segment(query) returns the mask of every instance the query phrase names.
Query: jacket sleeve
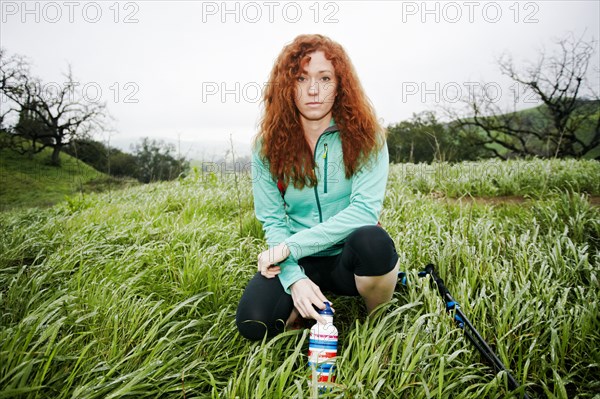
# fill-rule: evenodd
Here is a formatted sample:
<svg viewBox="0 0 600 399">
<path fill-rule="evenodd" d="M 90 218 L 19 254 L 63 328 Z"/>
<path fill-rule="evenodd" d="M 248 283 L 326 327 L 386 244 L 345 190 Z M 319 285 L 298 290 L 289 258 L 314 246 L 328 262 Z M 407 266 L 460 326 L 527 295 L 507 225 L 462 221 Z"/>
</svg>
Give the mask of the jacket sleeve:
<svg viewBox="0 0 600 399">
<path fill-rule="evenodd" d="M 380 213 L 382 209 L 389 169 L 389 157 L 387 143 L 384 142 L 379 151 L 374 151 L 364 165 L 353 175 L 350 202 L 347 207 L 327 220 L 308 229 L 300 231 L 286 238 L 285 242 L 294 258 L 299 259 L 303 257 L 312 255 L 333 245 L 343 240 L 352 232 L 360 226 L 377 224 Z"/>
<path fill-rule="evenodd" d="M 252 152 L 252 162 L 251 166 L 252 176 L 252 184 L 255 214 L 257 218 L 261 223 L 264 231 L 269 248 L 275 247 L 292 235 L 286 221 L 286 215 L 283 200 L 276 184 L 272 177 L 267 163 L 260 158 L 258 149 Z M 290 295 L 290 287 L 294 282 L 307 277 L 297 262 L 297 258 L 290 254 L 284 261 L 280 263 L 281 271 L 278 277 L 285 291 Z"/>
</svg>

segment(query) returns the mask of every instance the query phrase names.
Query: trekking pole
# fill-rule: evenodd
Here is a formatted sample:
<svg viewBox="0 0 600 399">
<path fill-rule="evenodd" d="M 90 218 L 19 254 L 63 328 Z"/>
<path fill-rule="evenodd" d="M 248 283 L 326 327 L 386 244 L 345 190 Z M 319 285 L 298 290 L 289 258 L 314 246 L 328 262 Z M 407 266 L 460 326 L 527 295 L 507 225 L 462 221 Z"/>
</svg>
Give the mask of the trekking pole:
<svg viewBox="0 0 600 399">
<path fill-rule="evenodd" d="M 418 277 L 424 277 L 429 273 L 437 286 L 439 292 L 446 305 L 446 309 L 449 313 L 453 309 L 455 312 L 454 319 L 457 324 L 464 332 L 467 337 L 478 350 L 481 354 L 494 368 L 498 372 L 503 371 L 506 373 L 511 390 L 516 390 L 520 388 L 520 385 L 508 370 L 476 329 L 462 311 L 459 305 L 454 299 L 445 285 L 443 280 L 437 275 L 432 264 L 428 264 L 425 268 L 425 270 L 418 273 Z M 399 272 L 398 277 L 402 284 L 405 285 L 407 280 L 405 272 Z M 523 399 L 530 399 L 524 390 L 523 395 Z"/>
</svg>

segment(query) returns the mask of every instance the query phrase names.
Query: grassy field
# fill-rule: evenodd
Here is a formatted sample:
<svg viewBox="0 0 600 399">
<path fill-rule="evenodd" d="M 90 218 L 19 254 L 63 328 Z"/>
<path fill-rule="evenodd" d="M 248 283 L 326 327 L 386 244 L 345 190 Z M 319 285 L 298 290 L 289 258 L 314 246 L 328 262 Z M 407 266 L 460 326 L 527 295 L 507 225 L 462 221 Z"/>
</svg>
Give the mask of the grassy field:
<svg viewBox="0 0 600 399">
<path fill-rule="evenodd" d="M 238 336 L 234 321 L 236 306 L 247 281 L 256 270 L 256 256 L 265 246 L 260 226 L 254 218 L 248 177 L 195 173 L 180 181 L 145 185 L 107 194 L 79 196 L 48 209 L 23 209 L 0 213 L 0 398 L 310 398 L 307 364 L 308 330 L 289 331 L 267 342 L 251 343 Z M 428 280 L 415 274 L 431 261 L 464 311 L 533 398 L 600 398 L 600 208 L 591 204 L 600 192 L 600 163 L 593 161 L 532 161 L 392 166 L 381 222 L 395 241 L 403 269 L 409 272 L 408 286 L 399 286 L 393 300 L 367 318 L 360 298 L 333 297 L 340 338 L 337 382 L 326 398 L 501 398 L 520 397 L 507 389 L 506 377 L 490 369 L 445 312 L 443 302 Z"/>
<path fill-rule="evenodd" d="M 68 198 L 91 192 L 102 191 L 130 186 L 137 183 L 133 180 L 116 179 L 94 169 L 88 165 L 65 153 L 60 154 L 61 164 L 60 168 L 49 165 L 51 149 L 47 148 L 41 152 L 30 157 L 21 155 L 8 149 L 0 149 L 0 211 L 18 208 L 32 207 L 48 207 Z"/>
</svg>

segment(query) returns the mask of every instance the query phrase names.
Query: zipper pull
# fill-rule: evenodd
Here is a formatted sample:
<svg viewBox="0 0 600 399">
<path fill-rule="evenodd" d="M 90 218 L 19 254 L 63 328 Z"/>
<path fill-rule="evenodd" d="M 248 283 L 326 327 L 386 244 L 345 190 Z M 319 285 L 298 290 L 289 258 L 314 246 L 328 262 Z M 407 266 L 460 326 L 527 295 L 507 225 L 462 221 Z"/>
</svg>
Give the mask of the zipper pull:
<svg viewBox="0 0 600 399">
<path fill-rule="evenodd" d="M 322 157 L 324 158 L 322 159 L 327 159 L 327 155 L 328 147 L 326 142 L 324 145 L 324 147 L 325 151 Z"/>
</svg>

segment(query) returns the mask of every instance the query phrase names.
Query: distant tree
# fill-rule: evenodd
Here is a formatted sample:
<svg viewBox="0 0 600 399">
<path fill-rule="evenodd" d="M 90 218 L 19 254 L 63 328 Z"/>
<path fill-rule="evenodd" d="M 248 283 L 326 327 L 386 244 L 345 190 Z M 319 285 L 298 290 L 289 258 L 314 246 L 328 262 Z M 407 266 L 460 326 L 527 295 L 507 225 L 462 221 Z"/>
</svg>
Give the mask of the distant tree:
<svg viewBox="0 0 600 399">
<path fill-rule="evenodd" d="M 19 117 L 17 122 L 12 129 L 7 129 L 11 134 L 13 138 L 12 142 L 15 149 L 20 152 L 36 153 L 47 147 L 52 148 L 51 164 L 56 165 L 60 163 L 59 155 L 64 146 L 73 140 L 89 136 L 93 131 L 104 129 L 103 121 L 106 116 L 105 104 L 87 100 L 78 89 L 70 67 L 65 75 L 65 82 L 60 84 L 44 84 L 40 79 L 33 76 L 30 72 L 29 64 L 23 56 L 18 55 L 8 56 L 5 50 L 0 49 L 0 93 L 3 97 L 0 101 L 7 99 L 9 104 L 5 110 L 0 111 L 0 125 L 5 126 L 11 113 L 18 113 Z"/>
<path fill-rule="evenodd" d="M 0 128 L 4 131 L 8 132 L 9 125 L 7 121 L 11 114 L 19 112 L 20 108 L 8 102 L 6 97 L 6 93 L 10 92 L 16 95 L 21 94 L 22 90 L 20 88 L 21 84 L 27 81 L 30 74 L 29 68 L 29 64 L 23 56 L 15 55 L 8 57 L 5 50 L 0 47 L 0 102 L 3 106 L 0 110 Z"/>
<path fill-rule="evenodd" d="M 483 91 L 471 95 L 465 101 L 468 111 L 465 116 L 458 116 L 455 110 L 449 110 L 449 116 L 464 128 L 480 135 L 479 142 L 500 157 L 532 155 L 546 157 L 581 157 L 596 150 L 600 143 L 600 95 L 588 81 L 588 70 L 596 45 L 596 40 L 586 41 L 569 36 L 556 42 L 559 48 L 557 53 L 549 55 L 542 52 L 536 63 L 519 69 L 514 64 L 511 56 L 505 54 L 499 58 L 498 62 L 501 72 L 513 81 L 516 95 L 522 92 L 531 100 L 541 104 L 531 112 L 516 112 L 516 100 L 513 110 L 503 110 L 494 98 Z"/>
<path fill-rule="evenodd" d="M 133 153 L 136 159 L 136 177 L 141 182 L 146 183 L 163 180 L 171 180 L 176 178 L 189 169 L 189 162 L 182 157 L 175 156 L 175 147 L 164 142 L 165 141 L 152 140 L 146 137 L 142 139 L 140 143 L 135 145 L 133 149 Z"/>
<path fill-rule="evenodd" d="M 39 113 L 31 111 L 39 105 L 32 103 L 27 105 L 20 110 L 19 119 L 13 131 L 17 132 L 20 137 L 27 140 L 20 140 L 20 144 L 29 143 L 25 146 L 19 146 L 22 148 L 34 149 L 28 153 L 36 153 L 35 149 L 51 145 L 52 141 L 52 131 L 39 116 Z"/>
<path fill-rule="evenodd" d="M 418 114 L 414 114 L 410 120 L 403 121 L 397 124 L 388 126 L 388 147 L 391 163 L 410 162 L 415 163 L 437 161 L 450 161 L 473 160 L 489 156 L 488 150 L 477 144 L 471 133 L 460 128 L 451 123 L 443 123 L 438 120 L 434 112 L 426 111 Z"/>
<path fill-rule="evenodd" d="M 0 149 L 9 148 L 10 148 L 11 142 L 11 136 L 9 132 L 5 129 L 2 127 L 0 127 Z"/>
<path fill-rule="evenodd" d="M 79 159 L 99 171 L 109 174 L 113 176 L 122 177 L 126 176 L 135 178 L 137 173 L 136 158 L 133 154 L 126 153 L 116 148 L 108 146 L 101 142 L 87 138 L 75 140 L 65 147 L 64 151 L 70 155 Z"/>
<path fill-rule="evenodd" d="M 121 177 L 132 177 L 137 178 L 138 171 L 137 164 L 137 160 L 135 155 L 124 152 L 116 149 L 112 149 L 109 156 L 110 160 L 109 171 L 110 175 Z"/>
<path fill-rule="evenodd" d="M 108 174 L 108 160 L 110 149 L 101 142 L 88 138 L 84 138 L 71 141 L 69 144 L 64 147 L 64 152 L 76 158 L 93 167 L 97 170 Z"/>
</svg>

